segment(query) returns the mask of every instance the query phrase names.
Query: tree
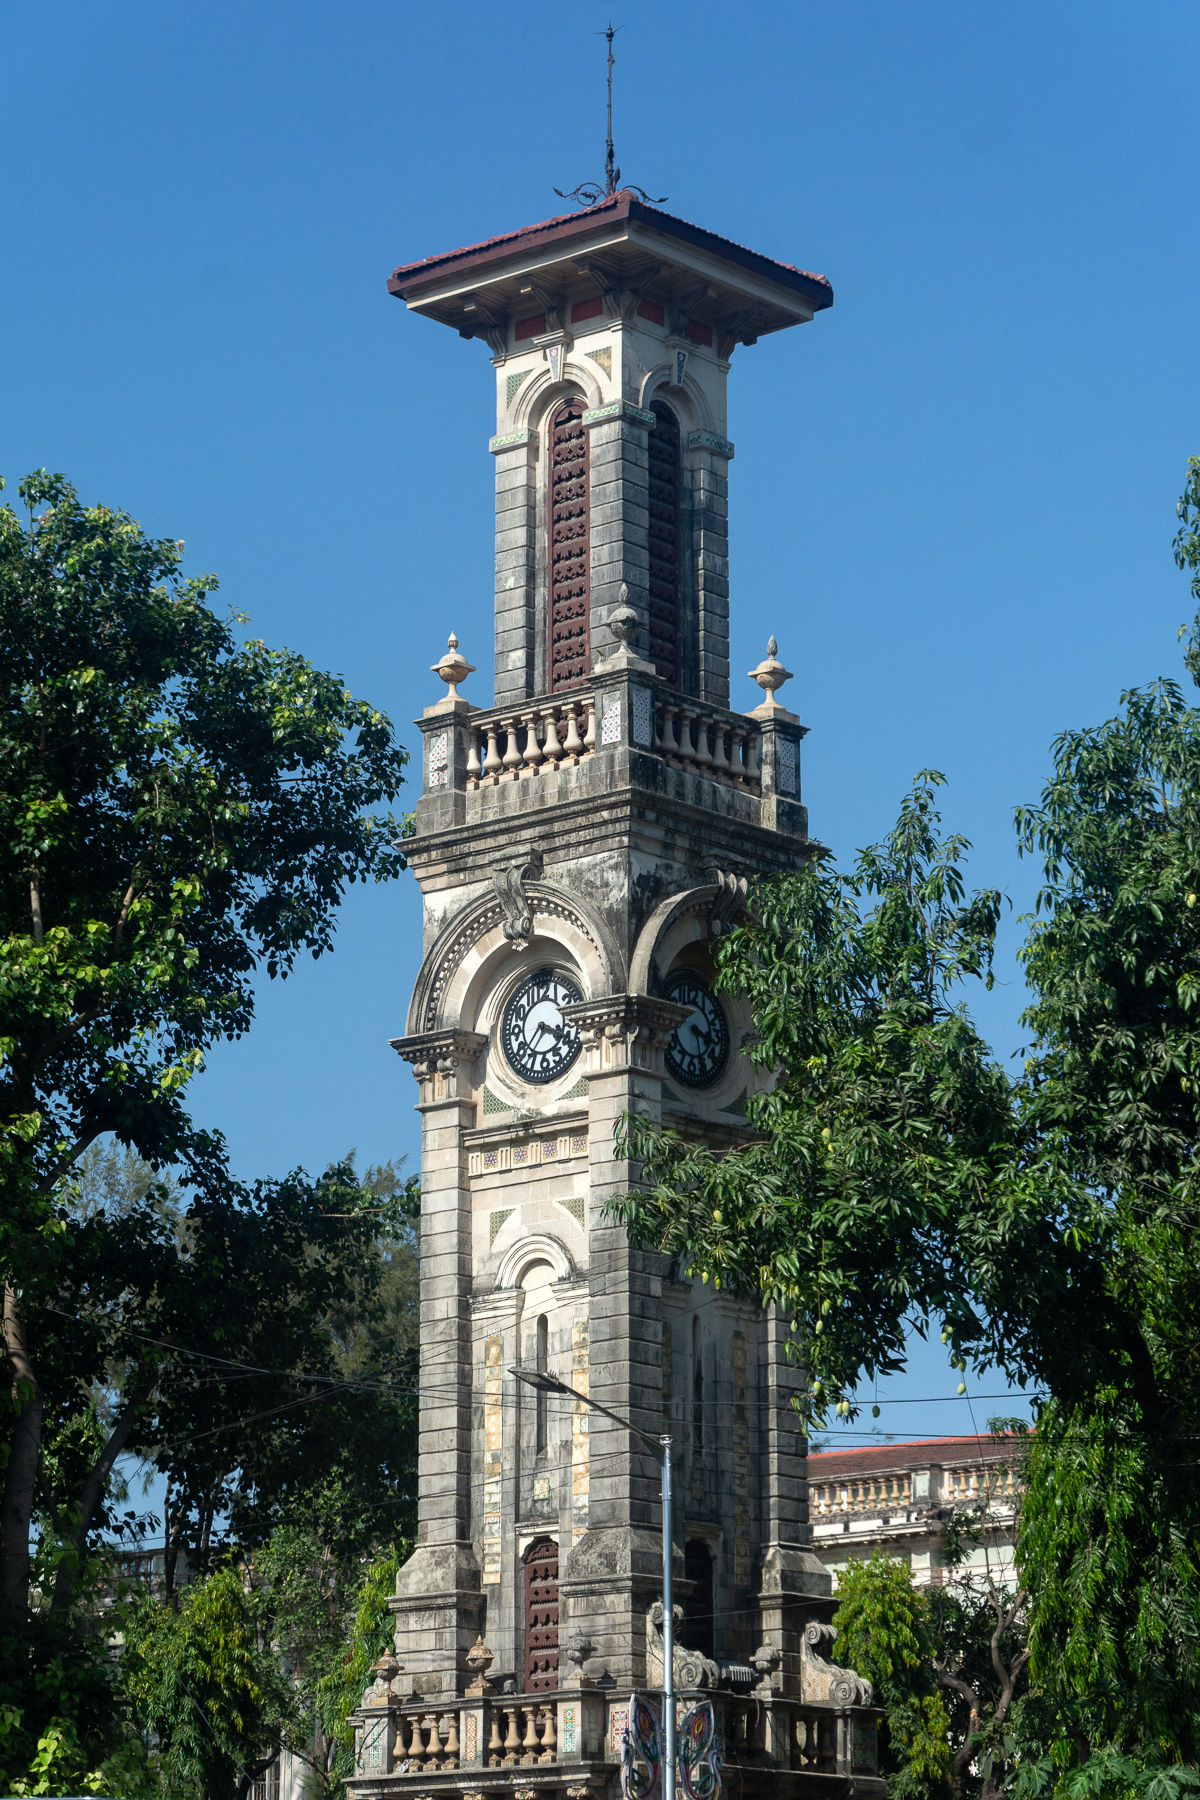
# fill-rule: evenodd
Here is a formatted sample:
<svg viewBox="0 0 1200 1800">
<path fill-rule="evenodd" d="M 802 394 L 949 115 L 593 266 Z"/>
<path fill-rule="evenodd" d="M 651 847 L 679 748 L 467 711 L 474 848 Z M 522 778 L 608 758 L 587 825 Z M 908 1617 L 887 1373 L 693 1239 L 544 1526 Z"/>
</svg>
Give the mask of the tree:
<svg viewBox="0 0 1200 1800">
<path fill-rule="evenodd" d="M 776 1301 L 794 1313 L 797 1349 L 810 1369 L 809 1414 L 850 1413 L 859 1376 L 898 1366 L 906 1325 L 924 1331 L 939 1318 L 955 1364 L 998 1368 L 1049 1393 L 1029 1457 L 1029 1494 L 1019 1548 L 1036 1702 L 1020 1709 L 1029 1729 L 1022 1793 L 1041 1772 L 1063 1792 L 1175 1792 L 1200 1765 L 1199 1488 L 1191 1445 L 1198 1436 L 1197 1096 L 1200 1092 L 1200 713 L 1169 680 L 1123 694 L 1120 714 L 1100 727 L 1063 734 L 1040 805 L 1017 809 L 1018 845 L 1043 859 L 1044 883 L 1022 956 L 1032 998 L 1024 1019 L 1032 1041 L 1015 1081 L 999 1071 L 954 991 L 962 976 L 990 973 L 997 897 L 965 898 L 961 840 L 939 836 L 932 775 L 919 780 L 894 832 L 844 877 L 824 866 L 755 886 L 752 917 L 719 948 L 720 982 L 752 998 L 759 1041 L 750 1054 L 775 1085 L 750 1103 L 747 1142 L 715 1155 L 628 1120 L 628 1148 L 643 1160 L 646 1187 L 622 1208 L 637 1241 L 682 1254 L 704 1275 Z M 1191 460 L 1175 559 L 1200 585 L 1200 459 Z M 1185 666 L 1200 683 L 1200 617 L 1185 648 Z"/>
<path fill-rule="evenodd" d="M 216 580 L 181 577 L 182 546 L 146 537 L 126 513 L 81 504 L 66 478 L 40 473 L 20 484 L 27 517 L 0 508 L 0 753 L 7 777 L 0 799 L 0 1175 L 5 1201 L 0 1227 L 4 1351 L 11 1390 L 0 1526 L 3 1556 L 0 1608 L 11 1621 L 27 1608 L 30 1531 L 46 1416 L 38 1343 L 30 1337 L 29 1296 L 52 1289 L 67 1251 L 62 1182 L 87 1146 L 109 1131 L 157 1168 L 174 1163 L 205 1197 L 209 1220 L 238 1205 L 218 1140 L 192 1127 L 182 1103 L 187 1083 L 215 1039 L 240 1035 L 252 1021 L 255 970 L 285 976 L 304 949 L 318 956 L 330 946 L 337 905 L 349 881 L 387 878 L 403 867 L 397 820 L 371 809 L 396 796 L 405 759 L 385 718 L 299 656 L 252 640 L 240 646 L 206 603 Z M 91 1468 L 87 1494 L 98 1496 L 138 1409 L 131 1394 Z M 147 1222 L 141 1247 L 152 1259 L 168 1249 Z M 139 1378 L 151 1382 L 150 1356 L 138 1357 Z"/>
<path fill-rule="evenodd" d="M 871 1681 L 876 1704 L 885 1710 L 879 1761 L 892 1800 L 930 1800 L 949 1791 L 951 1763 L 949 1718 L 933 1677 L 927 1598 L 914 1587 L 908 1566 L 878 1554 L 867 1561 L 852 1562 L 839 1573 L 835 1657 Z"/>
<path fill-rule="evenodd" d="M 369 1566 L 359 1592 L 352 1624 L 342 1655 L 318 1682 L 317 1701 L 322 1732 L 330 1749 L 329 1772 L 343 1780 L 353 1772 L 354 1730 L 348 1719 L 361 1703 L 363 1692 L 370 1683 L 371 1666 L 393 1648 L 395 1622 L 388 1603 L 395 1592 L 397 1575 L 411 1548 L 405 1539 L 396 1546 L 379 1557 Z"/>
<path fill-rule="evenodd" d="M 184 1591 L 178 1610 L 147 1600 L 129 1617 L 122 1671 L 142 1726 L 159 1738 L 157 1757 L 169 1793 L 198 1791 L 204 1800 L 225 1800 L 232 1791 L 243 1799 L 256 1776 L 277 1756 L 294 1711 L 294 1696 L 276 1655 L 258 1639 L 253 1608 L 239 1570 L 227 1565 Z"/>
</svg>

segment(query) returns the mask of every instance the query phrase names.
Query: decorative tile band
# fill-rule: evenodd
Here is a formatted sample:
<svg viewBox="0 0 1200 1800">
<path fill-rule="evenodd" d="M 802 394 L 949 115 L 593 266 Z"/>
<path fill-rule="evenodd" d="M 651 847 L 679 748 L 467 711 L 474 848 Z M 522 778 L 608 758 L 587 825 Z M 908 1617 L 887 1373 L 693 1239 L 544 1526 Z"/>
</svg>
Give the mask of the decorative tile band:
<svg viewBox="0 0 1200 1800">
<path fill-rule="evenodd" d="M 778 792 L 785 795 L 794 795 L 796 791 L 796 747 L 790 739 L 779 736 L 776 742 L 776 759 L 775 784 Z"/>
<path fill-rule="evenodd" d="M 585 356 L 596 363 L 607 377 L 611 379 L 612 369 L 612 351 L 611 346 L 605 346 L 596 350 L 584 352 Z"/>
<path fill-rule="evenodd" d="M 653 742 L 653 721 L 652 698 L 649 690 L 635 687 L 630 690 L 632 717 L 632 735 L 635 746 L 651 746 Z"/>
<path fill-rule="evenodd" d="M 491 1146 L 468 1154 L 468 1170 L 470 1177 L 568 1161 L 587 1156 L 588 1138 L 586 1131 L 553 1138 L 532 1139 L 514 1143 Z"/>
<path fill-rule="evenodd" d="M 589 1085 L 587 1077 L 582 1077 L 562 1097 L 565 1101 L 576 1098 L 587 1097 L 589 1093 Z"/>
<path fill-rule="evenodd" d="M 734 456 L 734 444 L 705 430 L 695 430 L 689 433 L 688 446 L 692 449 L 704 449 L 715 455 L 731 460 Z"/>
<path fill-rule="evenodd" d="M 493 1210 L 489 1215 L 489 1251 L 494 1244 L 497 1236 L 515 1209 L 511 1208 Z"/>
<path fill-rule="evenodd" d="M 504 1102 L 491 1092 L 485 1084 L 483 1095 L 483 1114 L 493 1114 L 502 1113 L 514 1110 L 511 1104 Z"/>
<path fill-rule="evenodd" d="M 428 785 L 430 789 L 448 785 L 448 733 L 443 732 L 429 736 L 428 741 Z"/>
<path fill-rule="evenodd" d="M 483 1563 L 483 1584 L 499 1584 L 501 1576 L 502 1401 L 503 1359 L 503 1340 L 499 1333 L 486 1338 L 484 1427 L 485 1431 Z"/>
<path fill-rule="evenodd" d="M 526 446 L 537 446 L 538 435 L 535 430 L 527 429 L 520 431 L 495 436 L 489 439 L 489 449 L 492 454 L 498 454 L 511 449 Z"/>
<path fill-rule="evenodd" d="M 585 1224 L 585 1213 L 586 1203 L 582 1197 L 563 1199 L 558 1202 L 576 1221 L 582 1229 Z"/>
<path fill-rule="evenodd" d="M 572 1430 L 572 1541 L 575 1545 L 586 1534 L 589 1525 L 590 1481 L 588 1426 L 589 1356 L 588 1320 L 586 1316 L 576 1318 L 573 1322 L 571 1385 L 578 1396 L 573 1405 Z"/>
<path fill-rule="evenodd" d="M 734 1582 L 737 1587 L 747 1587 L 750 1580 L 748 1464 L 749 1438 L 746 1406 L 747 1396 L 747 1350 L 745 1334 L 735 1331 L 732 1342 L 733 1386 L 734 1409 L 732 1425 L 734 1493 L 733 1516 Z"/>
<path fill-rule="evenodd" d="M 617 419 L 624 419 L 647 428 L 652 428 L 657 421 L 654 414 L 626 400 L 619 400 L 605 406 L 585 411 L 582 416 L 582 423 L 585 427 Z"/>
<path fill-rule="evenodd" d="M 506 378 L 506 406 L 511 406 L 514 397 L 520 387 L 533 371 L 527 369 L 518 373 L 509 373 Z"/>
</svg>

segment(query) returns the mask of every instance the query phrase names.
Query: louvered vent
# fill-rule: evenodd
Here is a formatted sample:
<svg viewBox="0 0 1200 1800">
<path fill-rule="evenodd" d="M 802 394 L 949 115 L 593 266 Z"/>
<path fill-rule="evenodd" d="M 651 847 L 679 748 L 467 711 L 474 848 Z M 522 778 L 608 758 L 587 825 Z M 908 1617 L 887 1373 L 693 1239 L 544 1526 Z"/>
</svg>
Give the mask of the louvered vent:
<svg viewBox="0 0 1200 1800">
<path fill-rule="evenodd" d="M 525 1693 L 533 1693 L 558 1689 L 559 1637 L 558 1545 L 548 1538 L 540 1538 L 531 1545 L 525 1556 Z"/>
<path fill-rule="evenodd" d="M 669 408 L 658 402 L 653 407 L 656 423 L 649 435 L 649 655 L 660 676 L 677 688 L 681 682 L 681 443 L 679 423 Z"/>
<path fill-rule="evenodd" d="M 553 692 L 585 680 L 589 672 L 589 549 L 588 440 L 582 421 L 584 401 L 577 397 L 564 403 L 554 414 L 551 430 L 551 453 L 549 477 L 549 567 L 550 601 L 549 690 Z"/>
</svg>

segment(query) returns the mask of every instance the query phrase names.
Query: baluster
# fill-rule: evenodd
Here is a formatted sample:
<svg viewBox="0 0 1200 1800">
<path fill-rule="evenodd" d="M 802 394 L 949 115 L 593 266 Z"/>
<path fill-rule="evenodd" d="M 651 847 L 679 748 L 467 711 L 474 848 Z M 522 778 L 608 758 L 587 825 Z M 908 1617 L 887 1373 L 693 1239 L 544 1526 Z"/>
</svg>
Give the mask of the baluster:
<svg viewBox="0 0 1200 1800">
<path fill-rule="evenodd" d="M 522 1742 L 522 1748 L 525 1753 L 522 1760 L 531 1760 L 538 1747 L 538 1743 L 535 1725 L 537 1714 L 537 1708 L 527 1706 L 524 1710 L 525 1716 L 525 1733 Z"/>
<path fill-rule="evenodd" d="M 424 1745 L 421 1733 L 421 1722 L 420 1715 L 413 1715 L 410 1720 L 411 1730 L 411 1736 L 408 1748 L 408 1756 L 413 1760 L 419 1762 L 424 1759 Z"/>
<path fill-rule="evenodd" d="M 505 1709 L 508 1723 L 504 1746 L 506 1754 L 506 1760 L 510 1758 L 515 1759 L 521 1748 L 521 1742 L 517 1724 L 518 1711 L 515 1706 Z"/>
<path fill-rule="evenodd" d="M 712 771 L 717 778 L 724 779 L 728 777 L 730 772 L 730 763 L 725 751 L 726 728 L 718 719 L 714 724 Z"/>
<path fill-rule="evenodd" d="M 680 766 L 683 758 L 681 746 L 683 738 L 683 723 L 684 715 L 681 708 L 663 706 L 663 748 L 666 759 L 674 766 Z"/>
<path fill-rule="evenodd" d="M 519 716 L 513 716 L 504 726 L 506 733 L 506 749 L 502 760 L 504 768 L 515 778 L 522 762 L 522 755 L 518 745 L 518 732 L 520 721 Z"/>
<path fill-rule="evenodd" d="M 584 745 L 579 733 L 578 723 L 579 705 L 578 700 L 571 700 L 567 707 L 567 726 L 565 744 L 565 755 L 576 760 L 584 753 Z"/>
<path fill-rule="evenodd" d="M 500 774 L 503 768 L 498 746 L 498 722 L 488 722 L 486 729 L 487 735 L 487 748 L 484 763 L 485 774 L 495 780 Z"/>
<path fill-rule="evenodd" d="M 457 1761 L 459 1755 L 458 1714 L 452 1711 L 448 1716 L 448 1728 L 443 1750 L 445 1757 Z"/>
<path fill-rule="evenodd" d="M 589 697 L 585 703 L 587 711 L 587 723 L 584 738 L 584 744 L 586 752 L 593 752 L 595 748 L 596 728 L 596 711 L 594 698 Z"/>
<path fill-rule="evenodd" d="M 677 712 L 674 720 L 678 743 L 678 753 L 681 766 L 688 766 L 695 760 L 692 746 L 691 727 L 696 716 L 691 709 L 680 707 Z"/>
<path fill-rule="evenodd" d="M 489 1766 L 498 1766 L 503 1756 L 503 1742 L 500 1730 L 501 1709 L 493 1705 L 490 1709 L 490 1732 L 487 1750 L 487 1761 Z"/>
<path fill-rule="evenodd" d="M 558 760 L 563 756 L 564 751 L 557 734 L 557 708 L 549 707 L 544 714 L 546 728 L 543 753 L 551 767 L 557 766 Z"/>
<path fill-rule="evenodd" d="M 526 736 L 524 758 L 527 773 L 537 774 L 544 759 L 544 753 L 538 740 L 537 731 L 537 723 L 542 714 L 536 708 L 526 716 Z"/>
<path fill-rule="evenodd" d="M 744 775 L 742 761 L 742 753 L 745 737 L 744 731 L 734 725 L 730 727 L 729 769 L 729 779 L 734 786 L 744 786 Z"/>
<path fill-rule="evenodd" d="M 479 732 L 472 726 L 468 731 L 468 751 L 466 769 L 468 780 L 473 786 L 477 786 L 482 774 L 480 751 Z"/>
<path fill-rule="evenodd" d="M 557 1761 L 556 1710 L 556 1705 L 552 1702 L 547 1708 L 544 1715 L 545 1723 L 542 1737 L 543 1761 Z"/>
<path fill-rule="evenodd" d="M 745 749 L 745 778 L 747 785 L 758 785 L 761 780 L 761 770 L 758 758 L 759 744 L 759 737 L 757 732 L 752 730 L 747 733 Z"/>
<path fill-rule="evenodd" d="M 659 754 L 664 756 L 669 754 L 669 745 L 668 740 L 670 711 L 668 706 L 665 702 L 656 711 L 655 716 L 656 730 L 654 747 Z"/>
<path fill-rule="evenodd" d="M 696 725 L 696 747 L 694 755 L 694 760 L 702 774 L 707 774 L 712 760 L 708 747 L 709 720 L 697 714 Z"/>
<path fill-rule="evenodd" d="M 440 1758 L 441 1748 L 438 1716 L 434 1714 L 429 1716 L 427 1720 L 428 1728 L 427 1758 L 436 1766 Z"/>
</svg>

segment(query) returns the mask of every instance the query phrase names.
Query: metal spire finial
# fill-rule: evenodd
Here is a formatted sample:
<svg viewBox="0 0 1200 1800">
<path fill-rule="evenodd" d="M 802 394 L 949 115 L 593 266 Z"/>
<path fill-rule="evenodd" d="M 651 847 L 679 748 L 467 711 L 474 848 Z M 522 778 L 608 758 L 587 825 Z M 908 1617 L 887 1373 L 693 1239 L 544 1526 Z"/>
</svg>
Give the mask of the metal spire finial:
<svg viewBox="0 0 1200 1800">
<path fill-rule="evenodd" d="M 591 182 L 585 182 L 568 192 L 554 188 L 554 192 L 561 198 L 568 199 L 583 207 L 595 205 L 620 191 L 621 171 L 615 161 L 612 125 L 612 87 L 614 63 L 613 40 L 619 28 L 614 28 L 610 22 L 606 31 L 596 35 L 603 35 L 607 40 L 607 124 L 605 178 L 604 186 Z M 642 188 L 629 185 L 629 191 L 636 194 L 649 204 L 663 204 L 669 196 L 663 196 L 654 201 Z"/>
</svg>

